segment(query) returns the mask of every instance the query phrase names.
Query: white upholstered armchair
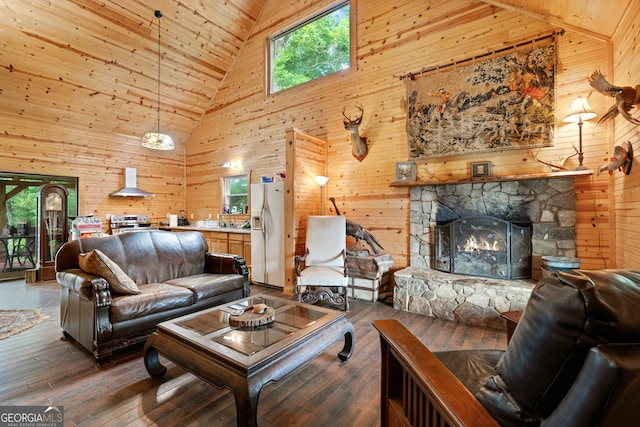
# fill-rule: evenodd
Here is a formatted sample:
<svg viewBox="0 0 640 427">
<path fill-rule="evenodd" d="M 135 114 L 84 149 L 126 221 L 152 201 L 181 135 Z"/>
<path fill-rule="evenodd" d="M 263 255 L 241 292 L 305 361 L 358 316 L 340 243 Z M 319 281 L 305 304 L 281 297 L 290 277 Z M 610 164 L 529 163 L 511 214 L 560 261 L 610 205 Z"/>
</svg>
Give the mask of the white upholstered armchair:
<svg viewBox="0 0 640 427">
<path fill-rule="evenodd" d="M 348 279 L 345 274 L 346 252 L 346 221 L 344 216 L 309 216 L 307 220 L 306 245 L 305 256 L 295 256 L 296 265 L 297 281 L 296 289 L 299 302 L 310 303 L 314 304 L 320 300 L 324 300 L 343 309 L 348 310 L 347 292 L 348 288 Z"/>
</svg>

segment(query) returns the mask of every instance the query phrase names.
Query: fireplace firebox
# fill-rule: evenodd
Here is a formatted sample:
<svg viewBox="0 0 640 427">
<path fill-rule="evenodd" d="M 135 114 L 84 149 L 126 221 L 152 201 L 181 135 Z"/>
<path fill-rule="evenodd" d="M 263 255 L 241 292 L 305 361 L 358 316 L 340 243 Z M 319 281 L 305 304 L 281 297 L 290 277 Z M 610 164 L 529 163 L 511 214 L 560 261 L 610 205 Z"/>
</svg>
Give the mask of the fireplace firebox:
<svg viewBox="0 0 640 427">
<path fill-rule="evenodd" d="M 508 221 L 497 218 L 485 216 L 459 218 L 444 224 L 435 225 L 434 251 L 435 269 L 445 272 L 510 280 L 531 278 L 532 252 L 532 227 L 530 222 L 522 222 Z"/>
</svg>

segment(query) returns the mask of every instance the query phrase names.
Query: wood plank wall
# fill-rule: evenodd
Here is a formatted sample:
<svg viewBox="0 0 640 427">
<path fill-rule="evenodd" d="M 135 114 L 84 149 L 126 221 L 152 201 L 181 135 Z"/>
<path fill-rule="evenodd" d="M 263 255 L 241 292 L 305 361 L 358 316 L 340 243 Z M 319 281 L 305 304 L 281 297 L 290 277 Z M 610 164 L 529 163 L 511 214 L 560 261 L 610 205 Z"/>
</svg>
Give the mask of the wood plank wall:
<svg viewBox="0 0 640 427">
<path fill-rule="evenodd" d="M 153 217 L 184 208 L 184 145 L 180 144 L 177 151 L 160 153 L 139 146 L 142 135 L 155 127 L 157 74 L 154 66 L 156 59 L 157 32 L 154 28 L 153 9 L 143 3 L 129 4 L 125 11 L 100 2 L 16 2 L 1 5 L 0 31 L 3 35 L 1 62 L 2 78 L 0 88 L 0 169 L 4 171 L 53 175 L 74 176 L 79 178 L 79 213 L 83 215 L 94 214 L 104 219 L 106 214 L 147 214 Z M 177 111 L 171 122 L 188 130 L 194 127 L 204 108 L 192 97 L 180 106 L 168 92 L 162 108 L 163 114 L 170 110 Z M 153 199 L 109 198 L 108 194 L 124 186 L 124 167 L 136 167 L 138 186 L 157 195 Z M 189 131 L 173 136 L 180 142 L 186 141 Z M 129 15 L 148 16 L 143 25 Z M 166 79 L 164 88 L 178 88 Z M 192 67 L 186 73 L 198 74 Z M 65 18 L 75 24 L 66 25 Z M 140 52 L 152 52 L 148 57 Z M 107 22 L 98 24 L 102 17 Z"/>
<path fill-rule="evenodd" d="M 395 163 L 408 160 L 405 128 L 406 98 L 404 83 L 397 77 L 405 73 L 462 60 L 547 34 L 559 28 L 479 2 L 438 0 L 427 3 L 418 1 L 357 2 L 356 8 L 357 64 L 349 70 L 272 95 L 266 95 L 265 46 L 267 37 L 329 5 L 330 1 L 300 1 L 283 4 L 274 0 L 268 3 L 218 95 L 191 139 L 187 159 L 188 210 L 197 212 L 209 200 L 201 190 L 204 185 L 215 187 L 220 170 L 201 166 L 235 159 L 254 172 L 254 181 L 262 174 L 272 175 L 285 165 L 285 130 L 294 126 L 328 141 L 328 172 L 327 197 L 335 197 L 339 208 L 350 219 L 368 228 L 394 257 L 397 269 L 408 265 L 409 189 L 388 187 L 395 177 Z M 573 152 L 572 144 L 577 145 L 577 125 L 561 122 L 572 101 L 577 95 L 588 96 L 592 108 L 599 113 L 605 112 L 610 100 L 598 94 L 592 94 L 587 78 L 593 70 L 600 69 L 609 75 L 608 59 L 612 53 L 610 44 L 579 33 L 569 31 L 559 38 L 559 57 L 555 146 L 539 151 L 540 159 L 554 161 Z M 586 269 L 610 266 L 608 243 L 613 240 L 609 225 L 613 209 L 608 196 L 609 177 L 605 175 L 577 179 L 577 253 Z M 525 150 L 513 150 L 490 155 L 474 155 L 419 162 L 418 175 L 444 180 L 469 176 L 469 162 L 492 159 L 496 175 L 543 172 L 549 169 L 533 160 L 533 153 Z M 591 121 L 583 126 L 585 165 L 595 169 L 609 153 L 611 127 Z M 342 107 L 350 108 L 357 103 L 364 105 L 364 118 L 360 130 L 369 140 L 369 155 L 359 163 L 352 155 L 349 135 L 342 125 Z M 566 166 L 573 169 L 578 164 L 573 157 Z"/>
<path fill-rule="evenodd" d="M 316 176 L 327 176 L 327 141 L 297 129 L 291 128 L 286 130 L 286 171 L 285 192 L 285 253 L 286 267 L 284 292 L 290 294 L 294 292 L 296 280 L 293 260 L 296 255 L 304 256 L 306 233 L 306 218 L 311 215 L 319 215 L 321 198 L 319 186 L 315 180 Z M 327 212 L 325 199 L 323 211 Z"/>
<path fill-rule="evenodd" d="M 618 117 L 615 123 L 615 138 L 611 146 L 627 141 L 631 142 L 634 147 L 635 159 L 630 176 L 618 172 L 611 178 L 612 188 L 609 192 L 611 203 L 615 208 L 615 238 L 611 243 L 616 249 L 616 263 L 618 267 L 635 269 L 640 268 L 640 206 L 640 170 L 637 160 L 640 149 L 640 126 L 633 125 Z M 614 61 L 612 67 L 613 83 L 622 86 L 634 86 L 640 83 L 640 57 L 638 53 L 638 40 L 640 40 L 640 6 L 636 1 L 633 7 L 618 28 L 613 40 L 614 50 Z M 638 106 L 632 110 L 638 118 Z"/>
<path fill-rule="evenodd" d="M 80 214 L 145 213 L 157 221 L 184 208 L 198 220 L 220 211 L 220 177 L 248 172 L 256 183 L 262 174 L 271 175 L 286 168 L 285 129 L 296 127 L 327 140 L 328 172 L 327 197 L 336 197 L 339 209 L 352 220 L 370 229 L 394 257 L 398 268 L 408 265 L 409 190 L 391 187 L 397 161 L 407 161 L 405 122 L 406 93 L 400 75 L 490 52 L 559 29 L 547 23 L 479 1 L 437 0 L 426 2 L 413 0 L 355 1 L 357 63 L 349 70 L 272 95 L 266 95 L 265 56 L 266 38 L 332 4 L 332 0 L 269 0 L 261 13 L 256 1 L 251 15 L 259 16 L 248 39 L 241 46 L 231 68 L 212 104 L 206 107 L 207 93 L 194 104 L 163 110 L 163 122 L 194 131 L 178 135 L 179 149 L 172 152 L 156 152 L 139 147 L 139 139 L 154 116 L 154 76 L 137 74 L 136 90 L 126 92 L 119 90 L 118 78 L 130 80 L 133 73 L 110 60 L 116 52 L 105 52 L 103 28 L 92 30 L 93 44 L 79 46 L 59 44 L 21 30 L 25 18 L 57 34 L 63 30 L 51 22 L 55 13 L 64 13 L 76 22 L 92 22 L 101 12 L 99 3 L 87 9 L 76 2 L 29 2 L 24 15 L 0 21 L 0 29 L 14 35 L 0 55 L 2 71 L 0 130 L 0 169 L 15 172 L 79 176 Z M 588 96 L 592 108 L 601 115 L 613 101 L 591 90 L 586 78 L 597 68 L 620 84 L 636 84 L 639 3 L 635 2 L 611 44 L 570 29 L 560 38 L 556 134 L 555 146 L 540 151 L 540 158 L 553 161 L 572 152 L 571 144 L 577 144 L 577 126 L 560 121 L 575 95 Z M 640 202 L 636 194 L 638 167 L 628 177 L 603 175 L 576 179 L 578 254 L 585 268 L 636 267 L 640 250 L 638 221 Z M 615 123 L 596 125 L 594 120 L 584 124 L 585 165 L 595 169 L 611 154 L 616 141 L 637 140 L 637 128 L 617 118 Z M 369 138 L 370 153 L 361 163 L 352 157 L 349 135 L 342 125 L 342 109 L 359 103 L 365 108 L 361 132 Z M 136 51 L 155 50 L 150 18 L 138 30 L 116 16 L 110 32 L 118 31 L 117 40 L 132 45 L 120 62 L 137 58 Z M 469 176 L 469 162 L 488 159 L 483 154 L 421 162 L 417 172 L 440 179 Z M 495 174 L 542 172 L 546 168 L 532 160 L 532 153 L 520 150 L 491 155 Z M 123 185 L 124 167 L 138 168 L 138 186 L 157 195 L 149 199 L 114 199 L 107 195 Z M 114 77 L 106 81 L 94 79 L 92 71 L 99 69 Z M 162 85 L 165 92 L 183 77 L 180 73 Z M 232 170 L 221 168 L 228 161 L 240 162 L 240 168 Z M 135 3 L 136 13 L 143 17 L 146 5 Z M 142 102 L 145 113 L 132 111 Z M 24 4 L 14 2 L 8 12 Z M 567 166 L 574 167 L 577 161 L 572 158 Z M 166 12 L 167 17 L 186 13 Z M 82 56 L 84 50 L 97 55 Z"/>
<path fill-rule="evenodd" d="M 184 1 L 130 2 L 73 0 L 41 1 L 18 0 L 0 3 L 0 167 L 3 171 L 79 177 L 79 210 L 82 215 L 93 213 L 104 219 L 106 214 L 148 214 L 154 222 L 166 220 L 166 213 L 177 213 L 186 207 L 185 154 L 189 136 L 210 104 L 230 65 L 234 61 L 266 0 L 230 0 L 223 2 Z M 162 69 L 160 106 L 162 128 L 173 136 L 177 149 L 170 152 L 160 152 L 140 147 L 140 140 L 145 133 L 156 128 L 158 24 L 154 14 L 156 8 L 162 9 L 161 40 Z M 153 198 L 111 198 L 107 195 L 122 186 L 125 166 L 137 168 L 139 187 L 156 194 Z M 204 193 L 198 204 L 198 213 L 217 213 L 221 199 L 209 197 L 210 185 L 199 188 L 196 167 L 191 188 Z M 219 192 L 219 181 L 212 189 Z"/>
</svg>

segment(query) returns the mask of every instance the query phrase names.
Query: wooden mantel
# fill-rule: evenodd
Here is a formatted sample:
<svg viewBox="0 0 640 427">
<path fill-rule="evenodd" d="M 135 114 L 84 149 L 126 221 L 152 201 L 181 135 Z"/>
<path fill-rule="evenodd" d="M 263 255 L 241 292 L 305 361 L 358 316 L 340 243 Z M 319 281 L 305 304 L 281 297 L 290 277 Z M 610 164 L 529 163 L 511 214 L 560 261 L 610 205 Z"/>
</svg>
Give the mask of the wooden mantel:
<svg viewBox="0 0 640 427">
<path fill-rule="evenodd" d="M 430 186 L 475 183 L 497 182 L 530 180 L 541 179 L 549 179 L 592 175 L 595 171 L 588 169 L 583 170 L 567 171 L 515 175 L 495 176 L 476 178 L 453 179 L 444 181 L 438 180 L 423 181 L 419 180 L 415 181 L 397 181 L 390 183 L 390 187 L 405 187 Z"/>
</svg>

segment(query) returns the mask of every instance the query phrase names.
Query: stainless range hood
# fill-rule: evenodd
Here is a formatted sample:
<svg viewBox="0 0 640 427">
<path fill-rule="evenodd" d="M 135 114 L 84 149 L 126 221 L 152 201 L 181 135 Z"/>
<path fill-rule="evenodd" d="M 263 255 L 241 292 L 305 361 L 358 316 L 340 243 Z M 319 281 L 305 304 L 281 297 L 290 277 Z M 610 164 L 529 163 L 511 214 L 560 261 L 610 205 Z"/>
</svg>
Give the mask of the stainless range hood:
<svg viewBox="0 0 640 427">
<path fill-rule="evenodd" d="M 117 191 L 110 194 L 111 197 L 151 197 L 155 195 L 148 192 L 137 188 L 136 176 L 137 172 L 135 168 L 125 168 L 125 186 L 121 189 Z"/>
</svg>

